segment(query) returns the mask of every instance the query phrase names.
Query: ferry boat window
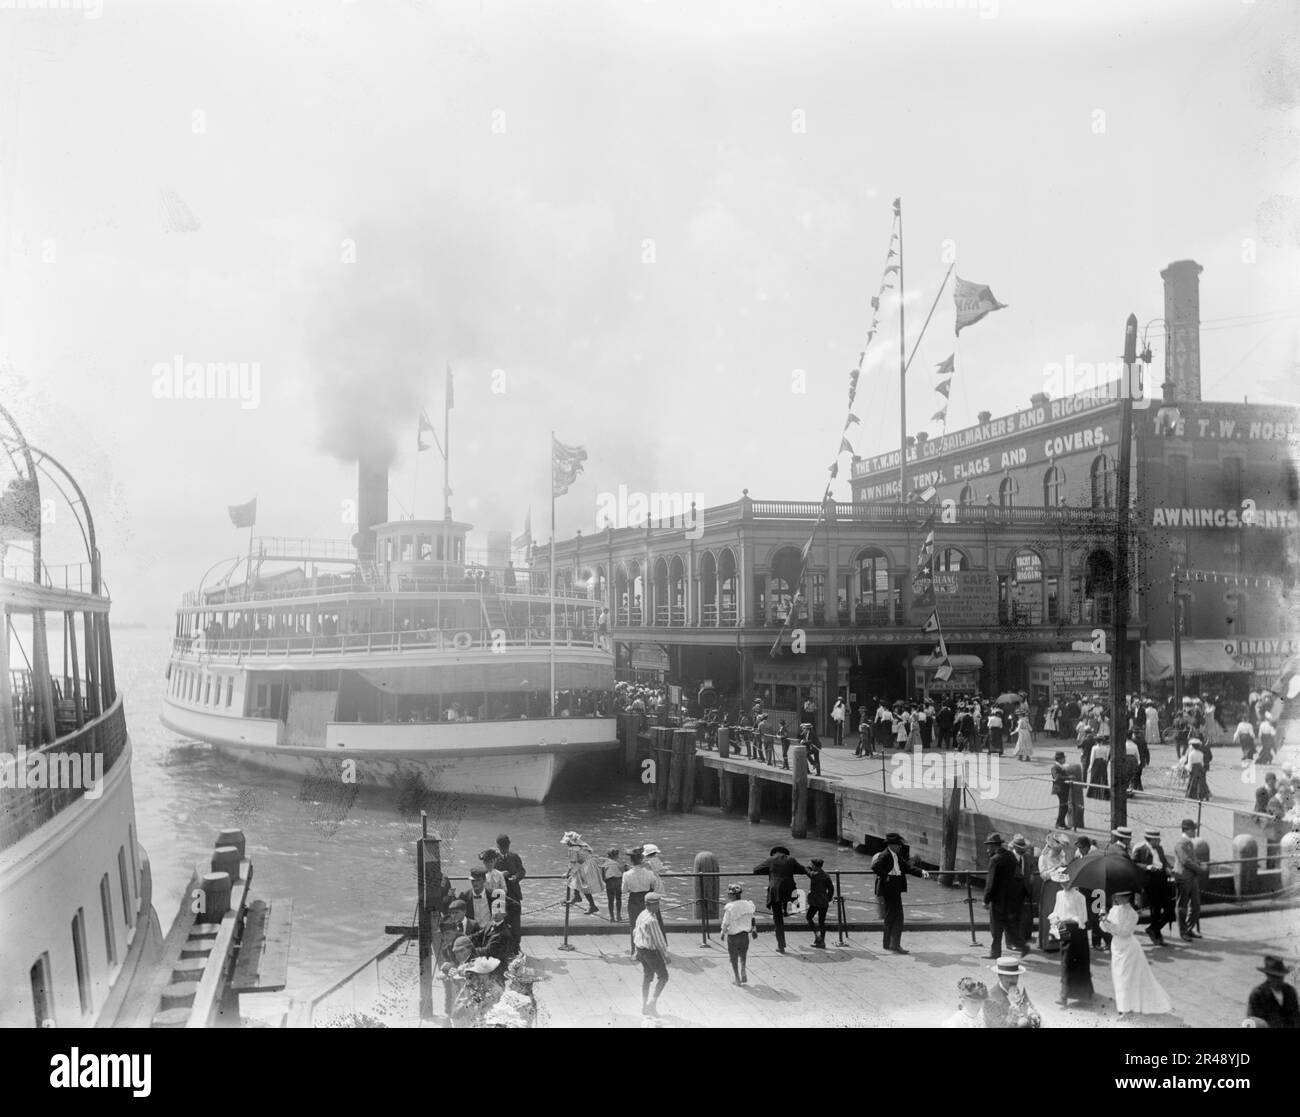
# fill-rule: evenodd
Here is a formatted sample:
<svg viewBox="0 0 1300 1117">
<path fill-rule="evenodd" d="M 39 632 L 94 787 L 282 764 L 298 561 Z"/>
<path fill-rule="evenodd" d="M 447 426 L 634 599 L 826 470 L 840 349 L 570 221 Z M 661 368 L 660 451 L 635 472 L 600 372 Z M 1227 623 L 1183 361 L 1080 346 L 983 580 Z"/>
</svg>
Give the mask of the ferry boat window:
<svg viewBox="0 0 1300 1117">
<path fill-rule="evenodd" d="M 89 963 L 86 951 L 84 909 L 79 907 L 71 923 L 71 931 L 81 1011 L 83 1015 L 89 1015 L 93 1009 L 91 994 Z"/>
<path fill-rule="evenodd" d="M 106 956 L 109 966 L 115 965 L 117 961 L 117 955 L 112 907 L 111 887 L 108 874 L 104 873 L 101 878 L 100 885 L 100 893 L 105 939 Z"/>
<path fill-rule="evenodd" d="M 136 839 L 133 823 L 128 828 L 128 845 L 131 862 L 133 889 L 133 895 L 139 895 L 140 872 L 137 860 Z"/>
<path fill-rule="evenodd" d="M 124 914 L 124 922 L 127 928 L 131 928 L 133 924 L 133 906 L 131 900 L 131 889 L 127 872 L 126 856 L 124 847 L 119 846 L 117 859 L 118 863 L 119 878 Z"/>
<path fill-rule="evenodd" d="M 55 1022 L 53 1002 L 51 991 L 49 953 L 42 954 L 31 968 L 30 977 L 34 1015 L 34 1023 L 36 1027 L 53 1026 Z"/>
</svg>

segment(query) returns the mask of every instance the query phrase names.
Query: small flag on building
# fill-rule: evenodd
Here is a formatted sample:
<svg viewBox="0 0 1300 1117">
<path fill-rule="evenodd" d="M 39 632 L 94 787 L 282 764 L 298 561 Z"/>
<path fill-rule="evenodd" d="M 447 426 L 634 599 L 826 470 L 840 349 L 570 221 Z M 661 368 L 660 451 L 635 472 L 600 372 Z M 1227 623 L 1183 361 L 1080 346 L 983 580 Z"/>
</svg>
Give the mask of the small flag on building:
<svg viewBox="0 0 1300 1117">
<path fill-rule="evenodd" d="M 553 471 L 553 495 L 557 497 L 564 495 L 583 469 L 582 463 L 586 460 L 587 456 L 585 449 L 579 446 L 567 446 L 553 437 L 552 467 Z"/>
<path fill-rule="evenodd" d="M 946 682 L 952 677 L 953 669 L 949 663 L 944 663 L 935 671 L 935 680 L 941 682 Z"/>
<path fill-rule="evenodd" d="M 257 501 L 255 497 L 252 501 L 242 505 L 227 507 L 233 525 L 237 528 L 249 528 L 255 525 Z"/>
<path fill-rule="evenodd" d="M 939 620 L 936 612 L 931 612 L 923 627 L 925 633 L 939 632 Z"/>
<path fill-rule="evenodd" d="M 935 375 L 940 376 L 950 376 L 954 373 L 955 367 L 955 354 L 952 354 L 937 366 Z"/>
<path fill-rule="evenodd" d="M 951 376 L 935 384 L 935 391 L 947 400 L 950 396 L 951 380 Z"/>
</svg>

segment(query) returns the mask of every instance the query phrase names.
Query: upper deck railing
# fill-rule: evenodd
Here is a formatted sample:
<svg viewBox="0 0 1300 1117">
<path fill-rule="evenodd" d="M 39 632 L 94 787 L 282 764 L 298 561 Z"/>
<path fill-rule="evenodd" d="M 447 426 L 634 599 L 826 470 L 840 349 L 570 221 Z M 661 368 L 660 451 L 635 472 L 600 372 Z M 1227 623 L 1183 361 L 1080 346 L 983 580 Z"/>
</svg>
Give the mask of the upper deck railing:
<svg viewBox="0 0 1300 1117">
<path fill-rule="evenodd" d="M 342 654 L 384 654 L 414 652 L 436 652 L 457 655 L 473 652 L 499 654 L 511 650 L 530 649 L 547 650 L 551 641 L 544 628 L 539 626 L 508 634 L 501 630 L 476 627 L 459 630 L 411 630 L 387 632 L 255 636 L 235 639 L 215 639 L 178 637 L 173 640 L 173 653 L 186 659 L 227 658 L 241 659 L 292 656 L 328 656 Z M 555 648 L 607 651 L 597 633 L 589 627 L 559 628 L 555 640 Z"/>
<path fill-rule="evenodd" d="M 102 757 L 103 773 L 105 780 L 128 743 L 122 700 L 120 696 L 103 715 L 54 742 L 3 763 L 13 765 L 22 764 L 30 771 L 35 756 L 44 758 L 41 762 L 48 775 L 47 783 L 55 782 L 55 772 L 60 783 L 73 782 L 74 771 L 78 786 L 38 787 L 0 786 L 0 849 L 5 849 L 36 830 L 83 796 L 94 768 L 94 757 Z"/>
<path fill-rule="evenodd" d="M 0 579 L 39 586 L 50 590 L 88 594 L 92 592 L 92 565 L 88 562 L 53 565 L 42 564 L 42 575 L 39 583 L 33 576 L 32 562 L 28 561 L 6 562 L 0 570 Z M 101 593 L 106 592 L 101 579 Z"/>
</svg>

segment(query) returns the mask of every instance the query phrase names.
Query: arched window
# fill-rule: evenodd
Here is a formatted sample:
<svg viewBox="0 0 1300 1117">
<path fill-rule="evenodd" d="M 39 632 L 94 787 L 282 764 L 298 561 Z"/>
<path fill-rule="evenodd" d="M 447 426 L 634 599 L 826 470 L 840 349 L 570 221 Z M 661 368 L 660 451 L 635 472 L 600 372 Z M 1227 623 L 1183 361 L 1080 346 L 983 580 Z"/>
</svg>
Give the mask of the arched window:
<svg viewBox="0 0 1300 1117">
<path fill-rule="evenodd" d="M 1101 454 L 1093 461 L 1090 471 L 1090 480 L 1091 502 L 1093 508 L 1110 509 L 1115 508 L 1115 472 L 1113 464 L 1107 455 Z"/>
<path fill-rule="evenodd" d="M 1007 476 L 1002 479 L 999 485 L 999 507 L 1003 509 L 1011 509 L 1014 505 L 1018 487 L 1014 478 Z"/>
<path fill-rule="evenodd" d="M 880 550 L 870 549 L 861 553 L 857 559 L 858 593 L 856 616 L 858 623 L 881 625 L 890 623 L 890 602 L 893 597 L 888 557 Z"/>
<path fill-rule="evenodd" d="M 1063 471 L 1053 464 L 1046 472 L 1043 480 L 1044 507 L 1058 507 L 1065 503 L 1065 480 Z"/>
<path fill-rule="evenodd" d="M 966 557 L 963 552 L 955 548 L 946 548 L 937 554 L 934 565 L 934 570 L 938 572 L 955 572 L 967 569 Z"/>
<path fill-rule="evenodd" d="M 976 502 L 976 495 L 972 486 L 967 483 L 962 489 L 959 495 L 959 504 L 962 506 L 973 506 Z"/>
</svg>

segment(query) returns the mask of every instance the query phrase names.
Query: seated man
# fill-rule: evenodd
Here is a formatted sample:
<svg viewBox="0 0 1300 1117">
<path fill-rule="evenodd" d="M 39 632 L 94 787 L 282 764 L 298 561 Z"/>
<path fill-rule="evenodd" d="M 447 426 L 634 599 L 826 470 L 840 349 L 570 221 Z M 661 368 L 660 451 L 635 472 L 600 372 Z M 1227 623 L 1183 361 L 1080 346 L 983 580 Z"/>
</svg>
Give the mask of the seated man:
<svg viewBox="0 0 1300 1117">
<path fill-rule="evenodd" d="M 515 941 L 506 918 L 505 895 L 503 891 L 498 891 L 493 898 L 491 922 L 482 932 L 478 953 L 483 956 L 497 959 L 501 963 L 494 974 L 500 982 L 504 982 L 507 961 L 518 952 L 518 945 Z"/>
</svg>

